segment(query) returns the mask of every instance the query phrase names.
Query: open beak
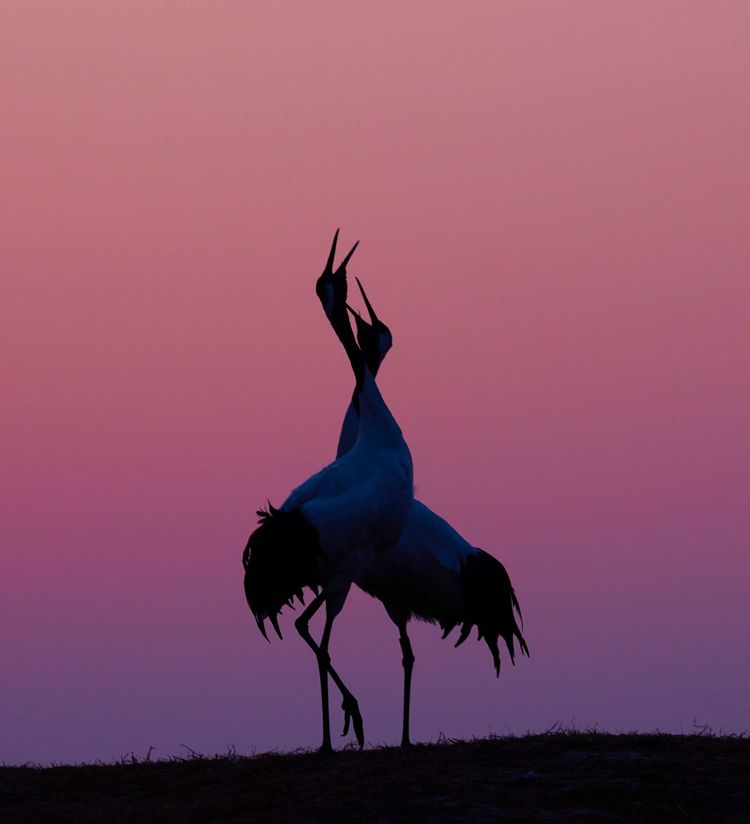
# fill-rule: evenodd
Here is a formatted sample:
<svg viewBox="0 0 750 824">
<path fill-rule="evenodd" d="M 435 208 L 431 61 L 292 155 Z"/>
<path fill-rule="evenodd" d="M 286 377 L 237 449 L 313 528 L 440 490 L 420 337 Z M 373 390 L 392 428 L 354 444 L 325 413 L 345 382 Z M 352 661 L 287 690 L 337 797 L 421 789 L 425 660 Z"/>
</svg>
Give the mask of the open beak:
<svg viewBox="0 0 750 824">
<path fill-rule="evenodd" d="M 324 274 L 333 274 L 334 272 L 333 266 L 339 233 L 340 229 L 337 228 L 333 238 L 332 244 L 324 272 Z M 345 268 L 359 244 L 359 239 L 353 246 L 342 262 L 336 270 L 336 272 L 341 272 L 345 274 Z"/>
<path fill-rule="evenodd" d="M 364 289 L 359 279 L 355 276 L 356 280 L 364 301 L 370 317 L 371 324 L 375 324 L 378 320 L 378 319 L 368 299 Z"/>
<path fill-rule="evenodd" d="M 333 274 L 333 263 L 335 255 L 339 233 L 340 229 L 338 227 L 334 235 L 332 244 L 326 264 L 325 268 L 324 273 Z"/>
<path fill-rule="evenodd" d="M 358 246 L 360 244 L 358 239 L 353 246 L 340 265 L 338 270 L 345 270 L 345 268 Z"/>
</svg>

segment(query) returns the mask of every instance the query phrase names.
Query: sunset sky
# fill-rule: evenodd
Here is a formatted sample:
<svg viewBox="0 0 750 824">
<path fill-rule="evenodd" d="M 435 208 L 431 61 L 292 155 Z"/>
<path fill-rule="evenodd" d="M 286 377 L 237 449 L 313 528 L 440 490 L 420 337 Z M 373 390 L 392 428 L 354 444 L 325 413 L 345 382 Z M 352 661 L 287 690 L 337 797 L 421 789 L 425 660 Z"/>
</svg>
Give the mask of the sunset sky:
<svg viewBox="0 0 750 824">
<path fill-rule="evenodd" d="M 19 2 L 0 11 L 0 762 L 71 761 L 154 755 L 317 746 L 321 735 L 315 659 L 283 615 L 284 643 L 263 641 L 243 600 L 241 554 L 259 504 L 283 502 L 290 489 L 332 459 L 352 380 L 313 291 L 337 225 L 343 247 L 362 239 L 348 272 L 361 278 L 396 341 L 378 380 L 413 452 L 417 496 L 508 567 L 521 603 L 531 656 L 495 676 L 487 649 L 473 640 L 455 651 L 434 626 L 412 626 L 415 655 L 412 731 L 417 741 L 597 724 L 600 729 L 692 731 L 694 720 L 728 732 L 748 731 L 750 545 L 750 246 L 750 109 L 748 105 L 750 6 L 747 2 L 515 2 L 457 3 Z M 332 661 L 360 700 L 368 743 L 396 743 L 400 737 L 401 655 L 395 629 L 378 603 L 355 591 L 333 629 Z"/>
</svg>

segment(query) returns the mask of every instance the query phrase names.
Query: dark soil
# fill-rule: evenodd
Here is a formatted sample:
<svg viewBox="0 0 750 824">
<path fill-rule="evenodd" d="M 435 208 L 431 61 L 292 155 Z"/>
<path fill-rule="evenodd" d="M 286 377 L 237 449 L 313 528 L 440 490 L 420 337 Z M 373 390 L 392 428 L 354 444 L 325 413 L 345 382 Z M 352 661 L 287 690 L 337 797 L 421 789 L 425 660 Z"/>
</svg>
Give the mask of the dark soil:
<svg viewBox="0 0 750 824">
<path fill-rule="evenodd" d="M 0 769 L 0 821 L 16 824 L 112 822 L 249 822 L 267 824 L 278 822 L 367 822 L 574 822 L 750 822 L 750 739 L 701 735 L 686 736 L 561 733 L 519 738 L 501 738 L 416 746 L 406 751 L 391 748 L 343 752 L 327 757 L 312 753 L 241 757 L 192 758 L 184 760 L 56 767 L 5 767 Z"/>
</svg>

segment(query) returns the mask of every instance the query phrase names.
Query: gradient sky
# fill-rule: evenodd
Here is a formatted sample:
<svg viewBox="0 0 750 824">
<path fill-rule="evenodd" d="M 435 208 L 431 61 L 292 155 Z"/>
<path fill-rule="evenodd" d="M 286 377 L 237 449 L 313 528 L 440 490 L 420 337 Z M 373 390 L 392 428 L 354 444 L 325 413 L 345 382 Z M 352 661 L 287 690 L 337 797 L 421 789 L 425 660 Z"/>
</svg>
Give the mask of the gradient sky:
<svg viewBox="0 0 750 824">
<path fill-rule="evenodd" d="M 260 503 L 275 501 L 332 457 L 352 378 L 312 291 L 337 225 L 344 245 L 362 239 L 352 265 L 396 338 L 380 383 L 413 451 L 417 494 L 473 542 L 503 559 L 519 592 L 532 657 L 494 677 L 488 651 L 473 641 L 454 651 L 434 627 L 416 626 L 413 730 L 417 740 L 546 729 L 555 723 L 619 730 L 691 731 L 694 720 L 728 731 L 747 731 L 750 449 L 748 221 L 750 214 L 749 5 L 739 2 L 371 3 L 3 3 L 0 12 L 0 446 L 0 762 L 109 759 L 155 747 L 155 754 L 283 749 L 320 743 L 319 702 L 315 662 L 284 615 L 285 643 L 265 644 L 244 603 L 240 556 Z M 332 659 L 361 701 L 369 743 L 396 742 L 400 733 L 401 664 L 396 632 L 378 603 L 355 592 L 333 630 Z"/>
</svg>

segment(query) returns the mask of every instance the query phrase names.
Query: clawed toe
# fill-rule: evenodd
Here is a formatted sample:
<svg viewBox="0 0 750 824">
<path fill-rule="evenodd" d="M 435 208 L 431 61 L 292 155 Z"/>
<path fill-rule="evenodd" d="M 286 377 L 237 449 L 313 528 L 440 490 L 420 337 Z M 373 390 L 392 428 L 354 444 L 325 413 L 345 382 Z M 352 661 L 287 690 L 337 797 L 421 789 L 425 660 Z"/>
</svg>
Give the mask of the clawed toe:
<svg viewBox="0 0 750 824">
<path fill-rule="evenodd" d="M 364 745 L 364 733 L 363 720 L 356 699 L 352 696 L 346 696 L 342 703 L 342 709 L 345 715 L 344 726 L 342 736 L 346 736 L 349 731 L 350 724 L 352 725 L 359 748 L 362 749 Z"/>
</svg>

